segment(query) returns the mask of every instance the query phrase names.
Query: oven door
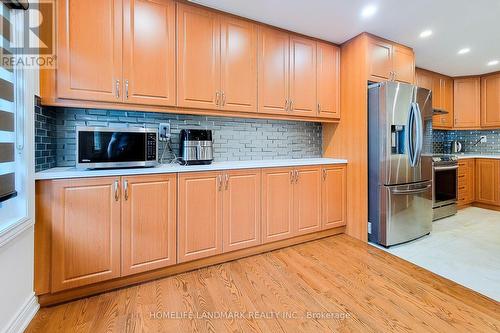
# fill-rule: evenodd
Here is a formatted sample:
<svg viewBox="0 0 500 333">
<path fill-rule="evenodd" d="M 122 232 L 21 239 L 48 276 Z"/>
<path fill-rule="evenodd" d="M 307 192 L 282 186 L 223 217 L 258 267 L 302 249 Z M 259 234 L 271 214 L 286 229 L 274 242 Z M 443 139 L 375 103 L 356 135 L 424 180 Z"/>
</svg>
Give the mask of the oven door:
<svg viewBox="0 0 500 333">
<path fill-rule="evenodd" d="M 456 203 L 458 194 L 458 165 L 452 166 L 434 166 L 433 189 L 433 207 L 438 207 L 451 204 Z"/>
</svg>

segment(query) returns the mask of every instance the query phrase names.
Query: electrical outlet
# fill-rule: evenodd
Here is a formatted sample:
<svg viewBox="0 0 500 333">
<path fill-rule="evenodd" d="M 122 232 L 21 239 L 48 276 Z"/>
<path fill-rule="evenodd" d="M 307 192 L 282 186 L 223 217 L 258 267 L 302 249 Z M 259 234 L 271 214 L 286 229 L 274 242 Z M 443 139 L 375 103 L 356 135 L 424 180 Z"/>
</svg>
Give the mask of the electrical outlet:
<svg viewBox="0 0 500 333">
<path fill-rule="evenodd" d="M 158 130 L 159 136 L 159 141 L 167 141 L 169 140 L 171 136 L 171 132 L 170 123 L 160 123 L 159 126 L 159 132 Z"/>
<path fill-rule="evenodd" d="M 480 137 L 480 142 L 485 143 L 487 142 L 487 136 L 483 135 L 481 136 Z"/>
</svg>

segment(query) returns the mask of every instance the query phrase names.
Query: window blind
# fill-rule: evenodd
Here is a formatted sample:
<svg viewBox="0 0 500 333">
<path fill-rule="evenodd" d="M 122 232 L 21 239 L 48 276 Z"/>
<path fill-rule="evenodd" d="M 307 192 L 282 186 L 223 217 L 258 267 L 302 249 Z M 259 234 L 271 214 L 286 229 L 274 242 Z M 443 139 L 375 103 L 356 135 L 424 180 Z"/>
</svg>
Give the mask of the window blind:
<svg viewBox="0 0 500 333">
<path fill-rule="evenodd" d="M 2 202 L 16 196 L 15 171 L 15 153 L 16 129 L 15 112 L 14 73 L 12 69 L 5 68 L 0 63 L 0 202 Z M 11 38 L 10 10 L 3 1 L 0 5 L 0 51 L 2 54 L 11 55 L 10 44 Z"/>
</svg>

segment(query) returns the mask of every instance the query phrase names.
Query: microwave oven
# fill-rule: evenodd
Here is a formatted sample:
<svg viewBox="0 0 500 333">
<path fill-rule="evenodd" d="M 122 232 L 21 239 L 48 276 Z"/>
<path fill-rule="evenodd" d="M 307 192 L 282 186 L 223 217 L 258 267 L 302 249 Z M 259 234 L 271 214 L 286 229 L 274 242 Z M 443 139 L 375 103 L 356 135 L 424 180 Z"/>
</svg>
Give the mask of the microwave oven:
<svg viewBox="0 0 500 333">
<path fill-rule="evenodd" d="M 76 168 L 82 169 L 118 168 L 137 167 L 152 167 L 158 165 L 158 133 L 157 129 L 142 128 L 117 128 L 95 127 L 77 127 L 76 132 Z"/>
</svg>

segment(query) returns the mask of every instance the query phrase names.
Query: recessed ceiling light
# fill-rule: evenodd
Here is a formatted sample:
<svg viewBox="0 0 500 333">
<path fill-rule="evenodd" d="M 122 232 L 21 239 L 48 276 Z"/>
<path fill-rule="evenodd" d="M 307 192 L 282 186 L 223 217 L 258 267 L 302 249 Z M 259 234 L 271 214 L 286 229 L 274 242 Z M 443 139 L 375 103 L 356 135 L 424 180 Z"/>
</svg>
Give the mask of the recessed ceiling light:
<svg viewBox="0 0 500 333">
<path fill-rule="evenodd" d="M 425 30 L 421 32 L 419 36 L 421 37 L 419 38 L 425 38 L 431 36 L 433 34 L 432 30 L 428 30 L 430 29 L 426 30 Z"/>
<path fill-rule="evenodd" d="M 490 61 L 486 64 L 489 66 L 493 66 L 499 64 L 500 62 L 499 60 L 493 60 L 491 61 Z"/>
<path fill-rule="evenodd" d="M 465 54 L 469 52 L 470 52 L 470 48 L 463 48 L 459 50 L 458 53 L 460 55 Z"/>
<path fill-rule="evenodd" d="M 377 9 L 377 7 L 373 5 L 368 5 L 364 7 L 361 12 L 361 16 L 364 18 L 367 18 L 372 16 L 376 13 Z"/>
</svg>

